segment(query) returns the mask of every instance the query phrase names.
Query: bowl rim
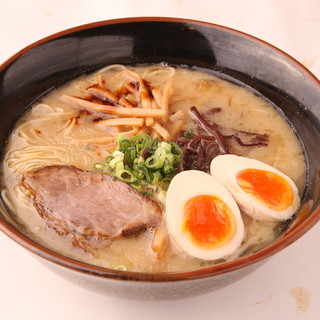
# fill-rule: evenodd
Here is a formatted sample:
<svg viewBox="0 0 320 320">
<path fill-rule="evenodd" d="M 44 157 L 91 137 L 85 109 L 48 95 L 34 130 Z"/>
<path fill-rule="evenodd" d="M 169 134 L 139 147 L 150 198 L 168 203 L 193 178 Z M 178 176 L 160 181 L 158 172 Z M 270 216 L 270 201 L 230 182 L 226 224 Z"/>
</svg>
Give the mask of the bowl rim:
<svg viewBox="0 0 320 320">
<path fill-rule="evenodd" d="M 144 282 L 163 282 L 182 281 L 206 278 L 225 274 L 255 264 L 264 260 L 279 252 L 297 240 L 313 227 L 320 219 L 320 206 L 318 206 L 310 216 L 298 226 L 294 226 L 288 234 L 286 234 L 268 246 L 252 254 L 227 262 L 204 268 L 187 271 L 155 273 L 122 271 L 96 266 L 67 257 L 56 252 L 41 245 L 19 232 L 8 223 L 0 218 L 0 230 L 10 238 L 33 254 L 62 267 L 94 276 L 111 279 L 126 280 Z M 25 53 L 47 42 L 78 31 L 116 24 L 138 23 L 145 22 L 170 22 L 184 24 L 190 24 L 228 32 L 254 42 L 270 49 L 291 63 L 297 69 L 301 72 L 318 87 L 320 92 L 320 82 L 315 75 L 294 58 L 280 49 L 265 41 L 241 31 L 228 27 L 208 22 L 183 18 L 163 17 L 130 17 L 93 22 L 66 29 L 52 34 L 32 43 L 19 51 L 5 61 L 0 66 L 0 72 Z"/>
</svg>

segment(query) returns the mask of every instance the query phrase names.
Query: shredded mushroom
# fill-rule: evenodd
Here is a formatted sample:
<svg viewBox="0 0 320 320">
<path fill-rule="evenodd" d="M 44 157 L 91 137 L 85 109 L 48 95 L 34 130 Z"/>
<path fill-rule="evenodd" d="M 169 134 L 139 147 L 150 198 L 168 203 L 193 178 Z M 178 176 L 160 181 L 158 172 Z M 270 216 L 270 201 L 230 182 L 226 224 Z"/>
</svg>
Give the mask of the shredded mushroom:
<svg viewBox="0 0 320 320">
<path fill-rule="evenodd" d="M 194 118 L 195 122 L 198 126 L 197 134 L 190 133 L 182 130 L 178 134 L 176 138 L 176 142 L 183 151 L 183 155 L 182 160 L 179 166 L 179 171 L 194 169 L 209 172 L 211 160 L 215 157 L 222 154 L 229 154 L 229 149 L 226 141 L 233 138 L 241 147 L 259 147 L 268 145 L 268 134 L 261 134 L 241 131 L 233 129 L 230 129 L 233 133 L 229 135 L 224 135 L 222 134 L 218 125 L 214 123 L 210 124 L 205 118 L 207 116 L 221 111 L 221 108 L 212 108 L 201 114 L 194 105 L 190 110 L 191 116 Z M 245 143 L 244 140 L 248 140 Z"/>
</svg>

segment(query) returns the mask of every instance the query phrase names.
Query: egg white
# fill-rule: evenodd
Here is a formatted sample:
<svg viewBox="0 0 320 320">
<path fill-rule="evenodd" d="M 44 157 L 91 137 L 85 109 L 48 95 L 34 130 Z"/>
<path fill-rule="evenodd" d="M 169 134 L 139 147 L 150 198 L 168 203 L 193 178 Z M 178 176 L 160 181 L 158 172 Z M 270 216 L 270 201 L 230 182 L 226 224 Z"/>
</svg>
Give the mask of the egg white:
<svg viewBox="0 0 320 320">
<path fill-rule="evenodd" d="M 287 220 L 297 211 L 300 205 L 300 200 L 297 187 L 291 178 L 275 168 L 261 161 L 245 157 L 227 154 L 229 155 L 221 155 L 214 158 L 211 163 L 210 170 L 211 175 L 221 181 L 231 193 L 242 211 L 256 219 L 263 220 L 261 219 L 278 220 Z M 290 186 L 293 193 L 293 200 L 291 205 L 287 208 L 281 211 L 274 210 L 268 207 L 243 190 L 238 183 L 236 177 L 237 173 L 246 169 L 256 169 L 268 171 L 277 174 L 285 179 Z"/>
<path fill-rule="evenodd" d="M 184 171 L 176 175 L 172 180 L 168 189 L 166 199 L 166 213 L 165 215 L 167 227 L 172 240 L 184 252 L 199 259 L 208 260 L 215 260 L 231 254 L 240 246 L 244 236 L 244 225 L 242 220 L 240 211 L 235 201 L 229 192 L 222 183 L 210 175 L 200 171 L 192 170 Z M 235 234 L 226 244 L 221 247 L 213 249 L 206 249 L 196 246 L 182 229 L 182 223 L 184 220 L 184 208 L 186 203 L 192 198 L 201 195 L 211 195 L 220 199 L 226 203 L 234 215 L 235 219 Z"/>
</svg>

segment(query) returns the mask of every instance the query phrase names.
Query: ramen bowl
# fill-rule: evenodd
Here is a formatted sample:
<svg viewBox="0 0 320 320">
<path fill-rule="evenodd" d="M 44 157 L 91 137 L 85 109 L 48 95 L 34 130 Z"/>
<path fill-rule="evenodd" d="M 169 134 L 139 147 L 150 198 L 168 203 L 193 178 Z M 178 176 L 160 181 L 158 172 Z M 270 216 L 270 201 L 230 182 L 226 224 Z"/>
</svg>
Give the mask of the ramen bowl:
<svg viewBox="0 0 320 320">
<path fill-rule="evenodd" d="M 50 36 L 26 47 L 0 66 L 0 145 L 2 150 L 15 123 L 34 101 L 55 87 L 82 74 L 89 73 L 110 64 L 136 64 L 165 62 L 169 64 L 186 66 L 213 71 L 218 74 L 250 88 L 275 104 L 294 127 L 304 147 L 308 170 L 306 185 L 301 208 L 294 222 L 270 245 L 258 251 L 231 261 L 200 269 L 183 272 L 157 273 L 132 272 L 103 268 L 78 261 L 53 251 L 32 239 L 2 199 L 0 206 L 0 229 L 14 241 L 29 251 L 43 264 L 67 279 L 83 287 L 111 296 L 141 300 L 163 300 L 180 299 L 210 292 L 228 285 L 244 277 L 259 267 L 272 256 L 303 236 L 320 218 L 319 202 L 320 198 L 319 182 L 320 162 L 320 149 L 317 144 L 320 139 L 320 83 L 312 74 L 293 58 L 271 45 L 249 35 L 225 27 L 203 22 L 182 19 L 166 18 L 131 18 L 99 22 L 70 29 Z"/>
</svg>

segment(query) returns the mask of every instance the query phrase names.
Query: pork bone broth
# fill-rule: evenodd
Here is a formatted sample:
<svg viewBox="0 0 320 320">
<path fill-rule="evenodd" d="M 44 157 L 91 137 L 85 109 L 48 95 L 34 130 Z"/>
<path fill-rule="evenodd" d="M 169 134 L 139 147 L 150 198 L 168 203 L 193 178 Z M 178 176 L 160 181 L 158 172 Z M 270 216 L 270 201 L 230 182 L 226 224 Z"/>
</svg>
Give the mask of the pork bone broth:
<svg viewBox="0 0 320 320">
<path fill-rule="evenodd" d="M 117 136 L 130 138 L 148 131 L 153 139 L 175 141 L 182 130 L 189 134 L 203 134 L 196 121 L 191 118 L 190 108 L 194 106 L 203 117 L 222 132 L 229 153 L 260 160 L 278 169 L 291 178 L 297 186 L 301 195 L 303 191 L 306 172 L 304 154 L 299 141 L 289 124 L 270 104 L 247 89 L 203 72 L 182 68 L 175 68 L 163 65 L 125 67 L 120 65 L 113 65 L 89 75 L 82 76 L 54 90 L 38 101 L 18 122 L 10 135 L 3 164 L 4 188 L 2 192 L 3 199 L 26 227 L 31 237 L 64 255 L 96 265 L 111 268 L 125 268 L 131 271 L 152 272 L 177 271 L 195 269 L 233 259 L 261 248 L 274 240 L 278 235 L 280 222 L 265 220 L 256 220 L 242 212 L 242 217 L 245 229 L 245 236 L 240 247 L 232 254 L 217 260 L 206 260 L 195 258 L 180 250 L 171 239 L 164 218 L 166 213 L 165 202 L 166 192 L 160 188 L 154 188 L 150 197 L 162 207 L 162 222 L 155 228 L 148 228 L 142 232 L 114 238 L 106 245 L 87 251 L 83 240 L 70 239 L 70 234 L 49 227 L 37 212 L 33 204 L 33 194 L 21 184 L 22 176 L 29 172 L 51 165 L 66 166 L 73 166 L 81 170 L 94 171 L 117 147 Z"/>
</svg>

